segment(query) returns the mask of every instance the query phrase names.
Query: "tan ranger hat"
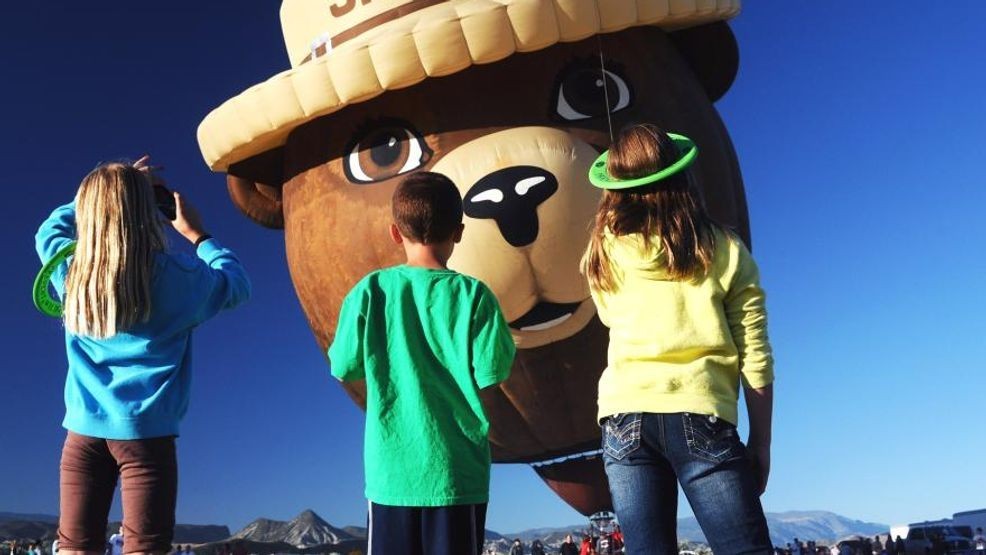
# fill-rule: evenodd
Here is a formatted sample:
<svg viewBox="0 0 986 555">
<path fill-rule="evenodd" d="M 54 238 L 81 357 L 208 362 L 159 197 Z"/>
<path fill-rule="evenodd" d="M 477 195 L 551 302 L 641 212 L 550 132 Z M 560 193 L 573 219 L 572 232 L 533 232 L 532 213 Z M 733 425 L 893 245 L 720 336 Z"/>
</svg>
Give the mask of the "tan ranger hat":
<svg viewBox="0 0 986 555">
<path fill-rule="evenodd" d="M 226 171 L 230 165 L 284 144 L 289 133 L 300 125 L 355 103 L 365 101 L 387 91 L 411 86 L 427 78 L 450 75 L 476 64 L 493 63 L 519 52 L 533 52 L 561 42 L 574 42 L 602 33 L 615 32 L 632 26 L 655 25 L 667 30 L 676 30 L 730 18 L 739 12 L 740 0 L 284 0 L 280 12 L 285 42 L 292 67 L 230 99 L 206 116 L 198 130 L 198 142 L 208 166 L 216 171 Z"/>
</svg>

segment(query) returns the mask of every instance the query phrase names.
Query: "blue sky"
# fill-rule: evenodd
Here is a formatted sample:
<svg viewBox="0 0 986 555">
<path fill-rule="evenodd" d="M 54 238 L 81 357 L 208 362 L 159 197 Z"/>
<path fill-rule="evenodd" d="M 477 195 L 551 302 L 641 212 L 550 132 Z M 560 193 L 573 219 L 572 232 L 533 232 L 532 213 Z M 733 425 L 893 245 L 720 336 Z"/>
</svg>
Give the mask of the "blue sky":
<svg viewBox="0 0 986 555">
<path fill-rule="evenodd" d="M 982 161 L 986 158 L 983 54 L 986 50 L 986 5 L 978 1 L 869 3 L 840 0 L 827 2 L 749 2 L 733 26 L 742 49 L 739 78 L 719 107 L 737 148 L 746 181 L 757 257 L 767 290 L 778 373 L 773 476 L 764 501 L 767 510 L 826 509 L 859 519 L 895 523 L 943 516 L 986 506 L 986 480 L 980 471 L 986 452 L 983 426 L 986 370 L 981 353 L 986 277 L 980 223 L 986 210 Z M 193 133 L 202 116 L 221 101 L 286 67 L 277 16 L 278 2 L 217 3 L 181 0 L 167 4 L 46 2 L 10 4 L 0 22 L 3 174 L 0 227 L 7 245 L 0 291 L 1 315 L 0 510 L 56 513 L 65 361 L 59 324 L 34 312 L 27 291 L 38 265 L 33 250 L 33 232 L 52 207 L 71 198 L 82 176 L 98 161 L 150 152 L 166 165 L 170 181 L 201 206 L 209 230 L 238 252 L 254 276 L 255 296 L 247 306 L 196 331 L 194 391 L 179 446 L 181 469 L 178 521 L 241 526 L 256 517 L 288 518 L 309 507 L 337 525 L 363 523 L 361 413 L 329 378 L 327 368 L 303 317 L 286 269 L 282 235 L 250 224 L 228 201 L 222 177 L 209 173 L 198 152 Z M 488 527 L 502 531 L 583 521 L 554 496 L 526 466 L 496 466 Z"/>
</svg>

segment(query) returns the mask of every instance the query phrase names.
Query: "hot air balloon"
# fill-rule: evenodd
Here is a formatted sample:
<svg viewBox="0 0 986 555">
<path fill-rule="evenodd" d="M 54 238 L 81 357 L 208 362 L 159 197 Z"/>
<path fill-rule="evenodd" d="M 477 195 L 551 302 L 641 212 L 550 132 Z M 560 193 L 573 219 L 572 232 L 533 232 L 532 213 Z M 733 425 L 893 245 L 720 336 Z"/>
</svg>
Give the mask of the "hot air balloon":
<svg viewBox="0 0 986 555">
<path fill-rule="evenodd" d="M 449 267 L 481 279 L 495 291 L 519 348 L 509 381 L 484 393 L 494 462 L 530 464 L 558 495 L 585 515 L 612 507 L 599 454 L 600 430 L 596 420 L 597 381 L 606 364 L 607 330 L 600 324 L 579 267 L 599 193 L 585 178 L 591 163 L 610 144 L 613 130 L 633 121 L 649 121 L 692 137 L 703 150 L 695 169 L 711 214 L 749 240 L 743 183 L 729 135 L 712 104 L 730 88 L 738 65 L 737 45 L 726 21 L 739 12 L 739 0 L 285 0 L 280 11 L 290 68 L 226 101 L 206 117 L 197 132 L 202 153 L 212 170 L 226 173 L 231 199 L 247 216 L 263 226 L 284 230 L 287 258 L 296 291 L 320 347 L 328 348 L 344 294 L 368 271 L 402 262 L 402 252 L 386 238 L 392 192 L 403 175 L 424 170 L 445 173 L 462 189 L 467 229 Z M 364 390 L 346 385 L 353 401 L 364 404 Z"/>
</svg>

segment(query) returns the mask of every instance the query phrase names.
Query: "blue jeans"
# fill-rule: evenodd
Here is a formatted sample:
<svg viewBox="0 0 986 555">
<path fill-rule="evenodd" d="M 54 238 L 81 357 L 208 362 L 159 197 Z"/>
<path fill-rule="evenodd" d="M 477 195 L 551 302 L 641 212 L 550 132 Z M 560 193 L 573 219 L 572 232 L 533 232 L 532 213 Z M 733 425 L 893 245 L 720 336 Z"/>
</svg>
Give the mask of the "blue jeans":
<svg viewBox="0 0 986 555">
<path fill-rule="evenodd" d="M 766 522 L 759 499 L 758 480 L 734 425 L 719 418 L 689 413 L 658 414 L 646 413 L 616 414 L 603 421 L 603 455 L 615 511 L 625 537 L 625 555 L 677 555 L 677 503 L 679 482 L 715 555 L 770 554 L 772 549 Z"/>
</svg>

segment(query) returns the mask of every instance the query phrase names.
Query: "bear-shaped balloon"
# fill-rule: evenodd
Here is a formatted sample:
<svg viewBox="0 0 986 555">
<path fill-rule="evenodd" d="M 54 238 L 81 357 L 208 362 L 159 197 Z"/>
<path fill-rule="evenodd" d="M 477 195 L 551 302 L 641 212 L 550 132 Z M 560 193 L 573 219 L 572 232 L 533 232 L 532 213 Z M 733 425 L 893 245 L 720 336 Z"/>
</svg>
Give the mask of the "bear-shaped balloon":
<svg viewBox="0 0 986 555">
<path fill-rule="evenodd" d="M 207 116 L 199 128 L 200 145 L 209 167 L 226 173 L 231 198 L 250 218 L 267 227 L 284 229 L 288 261 L 298 296 L 321 348 L 330 345 L 342 298 L 359 279 L 372 270 L 401 263 L 403 254 L 387 237 L 392 192 L 403 176 L 423 169 L 447 174 L 461 189 L 466 217 L 465 235 L 449 263 L 451 268 L 481 279 L 494 290 L 519 348 L 509 380 L 485 393 L 494 462 L 529 463 L 562 498 L 585 515 L 611 507 L 599 453 L 600 431 L 596 421 L 597 381 L 606 364 L 607 331 L 598 320 L 579 266 L 600 192 L 587 182 L 588 166 L 611 143 L 612 131 L 632 121 L 651 122 L 693 138 L 702 150 L 695 170 L 711 214 L 749 239 L 745 196 L 733 147 L 713 104 L 732 84 L 738 61 L 735 39 L 724 21 L 739 12 L 739 0 L 284 0 L 280 15 L 292 68 L 232 98 Z M 346 385 L 355 402 L 364 404 L 364 390 Z"/>
</svg>

